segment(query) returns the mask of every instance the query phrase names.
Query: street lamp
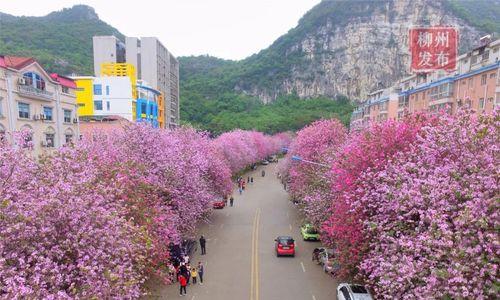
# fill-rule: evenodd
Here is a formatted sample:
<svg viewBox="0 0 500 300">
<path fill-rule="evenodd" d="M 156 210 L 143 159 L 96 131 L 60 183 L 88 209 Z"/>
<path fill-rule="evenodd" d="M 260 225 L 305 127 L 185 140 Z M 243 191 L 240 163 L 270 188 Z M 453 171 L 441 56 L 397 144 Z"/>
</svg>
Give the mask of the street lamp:
<svg viewBox="0 0 500 300">
<path fill-rule="evenodd" d="M 307 163 L 320 166 L 329 168 L 331 166 L 324 164 L 315 162 L 307 160 L 302 159 L 300 156 L 294 155 L 293 157 L 292 155 L 292 160 L 295 161 L 300 162 Z"/>
</svg>

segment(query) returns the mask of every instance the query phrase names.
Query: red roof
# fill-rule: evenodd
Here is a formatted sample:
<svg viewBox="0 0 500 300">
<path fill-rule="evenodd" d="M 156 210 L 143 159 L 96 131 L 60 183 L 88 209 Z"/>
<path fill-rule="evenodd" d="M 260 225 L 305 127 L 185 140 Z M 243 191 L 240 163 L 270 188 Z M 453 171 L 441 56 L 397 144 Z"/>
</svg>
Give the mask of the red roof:
<svg viewBox="0 0 500 300">
<path fill-rule="evenodd" d="M 60 75 L 56 73 L 53 73 L 49 75 L 52 79 L 56 81 L 63 86 L 65 86 L 69 88 L 76 89 L 77 87 L 75 82 L 71 79 L 67 77 Z"/>
<path fill-rule="evenodd" d="M 4 61 L 4 56 L 1 56 L 0 54 L 0 67 L 2 67 L 6 68 L 5 59 Z"/>
<path fill-rule="evenodd" d="M 3 56 L 3 63 L 5 67 L 13 68 L 14 69 L 18 69 L 18 70 L 36 61 L 33 58 L 29 57 L 6 56 Z M 1 62 L 0 65 L 1 67 Z"/>
</svg>

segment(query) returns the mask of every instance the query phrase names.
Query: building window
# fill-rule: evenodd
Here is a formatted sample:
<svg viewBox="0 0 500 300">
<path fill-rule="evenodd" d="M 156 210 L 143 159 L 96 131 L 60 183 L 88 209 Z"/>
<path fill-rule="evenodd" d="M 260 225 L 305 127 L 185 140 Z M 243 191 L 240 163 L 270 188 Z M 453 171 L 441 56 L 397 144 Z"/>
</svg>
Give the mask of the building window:
<svg viewBox="0 0 500 300">
<path fill-rule="evenodd" d="M 106 103 L 107 109 L 108 112 L 110 109 L 110 103 L 108 100 Z"/>
<path fill-rule="evenodd" d="M 108 85 L 106 85 L 106 95 L 109 95 L 110 91 L 110 89 Z"/>
<path fill-rule="evenodd" d="M 487 74 L 483 74 L 481 77 L 481 85 L 486 85 Z"/>
<path fill-rule="evenodd" d="M 479 107 L 480 109 L 484 109 L 485 105 L 485 103 L 484 98 L 480 98 L 479 101 Z"/>
<path fill-rule="evenodd" d="M 30 105 L 26 103 L 19 102 L 18 104 L 19 118 L 29 119 L 30 117 Z"/>
<path fill-rule="evenodd" d="M 94 95 L 102 95 L 102 85 L 100 84 L 94 84 L 93 88 L 94 90 Z"/>
<path fill-rule="evenodd" d="M 3 115 L 3 102 L 1 96 L 0 98 L 0 117 L 4 116 Z"/>
<path fill-rule="evenodd" d="M 69 123 L 71 122 L 72 112 L 73 111 L 64 109 L 63 111 L 64 117 L 64 121 L 65 123 Z"/>
<path fill-rule="evenodd" d="M 55 134 L 53 133 L 46 133 L 45 135 L 46 147 L 53 148 L 51 147 L 55 147 Z"/>
<path fill-rule="evenodd" d="M 65 86 L 62 86 L 62 92 L 68 94 L 69 94 L 69 88 Z"/>
<path fill-rule="evenodd" d="M 94 104 L 95 110 L 103 110 L 103 104 L 102 100 L 97 100 L 93 102 L 95 103 Z"/>
<path fill-rule="evenodd" d="M 40 90 L 45 90 L 45 82 L 42 77 L 38 74 L 33 72 L 28 72 L 23 74 L 23 78 L 25 79 L 26 85 L 31 86 Z"/>
<path fill-rule="evenodd" d="M 490 74 L 490 79 L 493 78 L 495 78 L 496 74 L 495 72 L 491 73 Z"/>
<path fill-rule="evenodd" d="M 45 120 L 50 121 L 54 120 L 53 119 L 53 109 L 50 107 L 43 107 L 43 112 L 45 119 Z"/>
<path fill-rule="evenodd" d="M 482 60 L 488 60 L 489 58 L 489 51 L 485 51 L 482 56 Z"/>
<path fill-rule="evenodd" d="M 475 55 L 471 57 L 471 64 L 475 64 L 477 61 L 477 57 L 479 56 Z"/>
<path fill-rule="evenodd" d="M 473 84 L 474 78 L 470 77 L 472 78 L 469 78 L 469 84 L 468 85 L 469 89 L 473 87 Z"/>
<path fill-rule="evenodd" d="M 73 142 L 73 135 L 71 134 L 65 134 L 65 144 L 72 144 Z"/>
</svg>

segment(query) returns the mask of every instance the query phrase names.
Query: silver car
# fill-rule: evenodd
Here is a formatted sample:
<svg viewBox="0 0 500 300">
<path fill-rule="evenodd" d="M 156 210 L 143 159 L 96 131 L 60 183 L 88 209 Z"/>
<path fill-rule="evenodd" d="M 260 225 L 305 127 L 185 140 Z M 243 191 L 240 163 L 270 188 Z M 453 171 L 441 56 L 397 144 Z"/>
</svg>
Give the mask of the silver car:
<svg viewBox="0 0 500 300">
<path fill-rule="evenodd" d="M 372 296 L 371 295 L 367 289 L 362 285 L 345 283 L 340 283 L 337 288 L 337 299 L 340 300 L 373 300 Z"/>
</svg>

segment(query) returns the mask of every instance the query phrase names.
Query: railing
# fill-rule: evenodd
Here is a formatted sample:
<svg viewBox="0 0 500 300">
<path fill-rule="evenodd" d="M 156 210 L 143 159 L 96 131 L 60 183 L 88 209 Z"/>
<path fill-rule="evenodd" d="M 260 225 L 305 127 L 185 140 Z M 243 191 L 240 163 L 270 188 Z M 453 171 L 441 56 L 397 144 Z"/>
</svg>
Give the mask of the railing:
<svg viewBox="0 0 500 300">
<path fill-rule="evenodd" d="M 44 90 L 38 89 L 32 86 L 28 85 L 19 85 L 18 88 L 19 92 L 26 95 L 31 96 L 35 96 L 47 99 L 51 99 L 53 98 L 53 94 L 52 92 L 48 92 Z"/>
</svg>

